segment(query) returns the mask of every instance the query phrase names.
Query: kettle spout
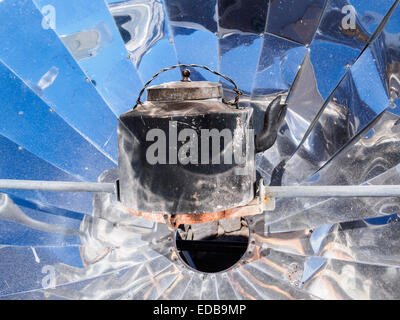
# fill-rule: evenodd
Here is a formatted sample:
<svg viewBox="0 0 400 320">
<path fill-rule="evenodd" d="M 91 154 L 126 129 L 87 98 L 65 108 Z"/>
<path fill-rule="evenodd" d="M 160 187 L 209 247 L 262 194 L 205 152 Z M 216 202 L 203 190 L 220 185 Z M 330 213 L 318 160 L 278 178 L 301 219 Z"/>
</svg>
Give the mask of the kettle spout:
<svg viewBox="0 0 400 320">
<path fill-rule="evenodd" d="M 256 153 L 263 152 L 267 150 L 272 147 L 276 140 L 278 131 L 283 121 L 286 114 L 287 104 L 281 104 L 281 95 L 277 96 L 268 106 L 265 113 L 263 129 L 256 135 L 255 140 L 255 145 Z"/>
</svg>

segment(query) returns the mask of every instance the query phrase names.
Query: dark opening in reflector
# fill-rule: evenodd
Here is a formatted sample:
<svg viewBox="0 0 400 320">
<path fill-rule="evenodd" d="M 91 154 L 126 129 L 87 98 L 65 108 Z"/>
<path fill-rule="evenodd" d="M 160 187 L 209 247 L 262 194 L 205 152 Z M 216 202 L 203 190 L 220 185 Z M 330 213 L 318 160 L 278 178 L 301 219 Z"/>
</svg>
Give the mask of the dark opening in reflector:
<svg viewBox="0 0 400 320">
<path fill-rule="evenodd" d="M 233 218 L 218 221 L 191 225 L 181 225 L 176 234 L 176 246 L 180 257 L 186 265 L 195 270 L 202 272 L 213 273 L 227 270 L 236 264 L 246 252 L 248 246 L 249 232 L 247 221 L 243 218 Z"/>
</svg>

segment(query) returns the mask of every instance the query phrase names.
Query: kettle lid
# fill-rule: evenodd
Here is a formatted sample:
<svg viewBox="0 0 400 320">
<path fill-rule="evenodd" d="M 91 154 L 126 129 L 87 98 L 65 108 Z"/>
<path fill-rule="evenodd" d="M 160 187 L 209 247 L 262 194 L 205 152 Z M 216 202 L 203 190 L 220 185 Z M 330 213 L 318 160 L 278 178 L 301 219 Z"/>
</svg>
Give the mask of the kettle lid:
<svg viewBox="0 0 400 320">
<path fill-rule="evenodd" d="M 172 101 L 195 100 L 200 100 L 216 98 L 221 98 L 223 92 L 221 83 L 218 83 L 206 81 L 191 81 L 189 77 L 191 72 L 187 69 L 182 71 L 182 81 L 169 82 L 147 88 L 147 101 Z"/>
</svg>

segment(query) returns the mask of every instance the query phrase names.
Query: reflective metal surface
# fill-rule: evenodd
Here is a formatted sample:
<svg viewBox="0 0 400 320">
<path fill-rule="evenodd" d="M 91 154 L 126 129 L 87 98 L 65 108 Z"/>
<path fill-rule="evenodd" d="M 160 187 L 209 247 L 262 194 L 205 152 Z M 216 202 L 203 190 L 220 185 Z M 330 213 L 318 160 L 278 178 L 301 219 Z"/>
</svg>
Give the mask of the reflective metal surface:
<svg viewBox="0 0 400 320">
<path fill-rule="evenodd" d="M 62 181 L 81 181 L 73 174 L 69 173 L 33 154 L 17 144 L 3 136 L 0 136 L 0 158 L 1 178 L 22 179 L 20 180 L 31 178 L 41 180 L 50 180 L 52 179 Z M 8 193 L 23 199 L 28 199 L 39 204 L 42 208 L 45 205 L 50 205 L 78 212 L 91 213 L 91 201 L 92 197 L 90 194 L 78 193 L 68 194 L 70 193 L 58 193 L 39 191 L 15 190 L 7 190 Z"/>
<path fill-rule="evenodd" d="M 356 63 L 345 76 L 328 101 L 306 137 L 292 158 L 286 163 L 283 183 L 287 184 L 301 182 L 312 174 L 325 164 L 330 158 L 350 141 L 382 112 L 390 105 L 390 100 L 382 83 L 381 83 L 378 71 L 373 62 L 373 58 L 368 48 L 357 61 Z M 301 162 L 301 173 L 297 171 Z M 307 161 L 301 160 L 307 156 Z M 295 169 L 297 174 L 293 175 Z M 373 93 L 370 87 L 374 88 Z M 308 158 L 307 154 L 312 154 Z M 289 176 L 294 178 L 285 178 Z"/>
<path fill-rule="evenodd" d="M 270 0 L 270 6 L 267 23 L 266 30 L 271 33 L 300 43 L 306 44 L 310 43 L 318 26 L 319 22 L 326 0 L 312 0 L 300 1 L 290 0 L 286 1 Z"/>
<path fill-rule="evenodd" d="M 232 78 L 237 79 L 239 87 L 243 90 L 245 94 L 251 94 L 254 76 L 256 71 L 262 43 L 268 9 L 268 1 L 264 0 L 257 0 L 245 1 L 241 0 L 233 1 L 218 1 L 219 52 L 219 61 L 220 71 Z M 228 88 L 232 86 L 224 81 L 224 86 Z M 244 60 L 247 63 L 240 63 Z"/>
<path fill-rule="evenodd" d="M 399 117 L 389 112 L 384 112 L 380 119 L 368 127 L 361 133 L 357 137 L 353 142 L 343 149 L 329 162 L 306 182 L 307 185 L 351 185 L 362 184 L 373 179 L 378 179 L 379 175 L 397 176 L 395 166 L 399 164 L 399 160 L 397 148 L 399 134 L 398 129 Z M 320 202 L 328 205 L 328 199 L 278 199 L 276 203 L 276 214 L 272 215 L 266 215 L 266 223 L 271 223 L 275 221 L 287 219 L 288 217 L 293 216 L 293 220 L 301 221 L 295 217 L 300 212 L 309 208 L 315 207 L 317 216 L 325 215 L 338 218 L 343 219 L 345 214 L 352 212 L 356 217 L 360 215 L 360 210 L 351 210 L 344 211 L 344 208 L 351 208 L 351 204 L 358 203 L 358 208 L 363 208 L 364 212 L 372 216 L 381 215 L 384 213 L 379 213 L 379 206 L 372 206 L 378 210 L 371 210 L 371 202 L 385 204 L 385 198 L 378 202 L 372 199 L 365 203 L 366 199 L 330 199 L 333 210 L 321 211 L 317 209 Z M 392 184 L 391 179 L 384 182 L 377 180 L 383 184 Z M 360 218 L 364 218 L 368 216 L 360 216 Z M 343 210 L 339 210 L 342 205 Z M 285 222 L 290 223 L 290 219 Z M 314 221 L 307 223 L 315 223 L 315 219 Z M 345 220 L 335 220 L 338 221 L 347 221 Z"/>
<path fill-rule="evenodd" d="M 291 213 L 287 214 L 285 220 L 281 216 L 278 220 L 283 220 L 271 224 L 270 229 L 275 231 L 304 229 L 304 228 L 320 226 L 329 223 L 333 223 L 358 220 L 363 219 L 390 215 L 398 213 L 399 209 L 399 198 L 382 198 L 378 200 L 373 198 L 350 198 L 346 199 L 324 198 L 326 199 L 312 200 L 307 199 L 302 201 L 297 200 L 290 203 L 287 208 L 291 209 Z M 397 166 L 391 169 L 377 177 L 365 182 L 368 184 L 374 184 L 381 183 L 389 185 L 396 182 L 399 168 Z"/>
<path fill-rule="evenodd" d="M 269 247 L 275 250 L 307 256 L 317 256 L 327 258 L 349 261 L 355 261 L 360 263 L 387 266 L 399 266 L 398 234 L 400 225 L 394 217 L 391 223 L 381 225 L 377 225 L 364 221 L 327 225 L 316 228 L 283 233 L 269 234 L 262 240 Z"/>
<path fill-rule="evenodd" d="M 309 48 L 310 52 L 309 60 L 303 66 L 307 68 L 301 70 L 292 89 L 292 93 L 288 100 L 288 109 L 296 113 L 297 117 L 309 124 L 302 129 L 294 124 L 287 122 L 288 130 L 283 126 L 281 131 L 287 131 L 286 135 L 278 139 L 276 148 L 285 148 L 288 138 L 293 146 L 292 150 L 296 150 L 308 134 L 313 125 L 315 117 L 319 117 L 321 112 L 333 96 L 329 96 L 341 82 L 344 87 L 343 78 L 348 70 L 358 58 L 376 30 L 380 31 L 377 27 L 393 4 L 393 1 L 385 1 L 379 6 L 361 1 L 352 2 L 351 13 L 354 13 L 354 25 L 350 25 L 352 21 L 346 18 L 349 13 L 342 9 L 350 3 L 344 1 L 328 1 L 317 30 Z M 280 154 L 274 164 L 278 165 L 282 160 L 286 160 L 291 157 L 293 153 Z M 359 70 L 359 72 L 371 72 L 371 70 Z M 363 59 L 368 60 L 366 52 Z M 291 135 L 292 131 L 296 131 L 296 135 Z M 304 89 L 305 83 L 309 84 L 304 91 Z M 369 80 L 365 77 L 361 76 L 363 80 Z M 359 66 L 363 63 L 358 61 Z"/>
<path fill-rule="evenodd" d="M 75 0 L 66 2 L 59 0 L 35 0 L 36 5 L 44 12 L 43 8 L 54 8 L 55 14 L 55 30 L 64 44 L 113 111 L 117 116 L 130 109 L 134 105 L 136 97 L 136 91 L 140 89 L 142 83 L 132 63 L 127 58 L 128 53 L 124 45 L 114 21 L 110 15 L 106 3 L 102 0 L 90 1 L 83 6 L 81 1 Z"/>
<path fill-rule="evenodd" d="M 301 65 L 307 51 L 305 47 L 294 42 L 265 33 L 263 39 L 264 39 L 256 76 L 252 92 L 252 99 L 262 99 L 266 96 L 280 92 L 284 92 L 288 91 L 292 84 Z"/>
<path fill-rule="evenodd" d="M 214 70 L 218 70 L 218 23 L 217 0 L 206 0 L 199 2 L 195 2 L 183 0 L 164 0 L 169 21 L 174 39 L 175 46 L 179 63 L 186 64 L 194 64 L 205 65 Z M 218 78 L 204 70 L 199 70 L 191 69 L 192 80 L 201 80 L 216 81 Z"/>
<path fill-rule="evenodd" d="M 80 134 L 76 131 L 76 127 L 72 127 L 67 123 L 52 109 L 22 82 L 20 78 L 4 65 L 0 63 L 0 97 L 2 102 L 1 111 L 8 116 L 0 118 L 0 134 L 18 144 L 19 149 L 25 149 L 61 169 L 71 174 L 77 179 L 96 180 L 100 173 L 101 168 L 106 169 L 114 166 L 114 162 L 101 152 Z M 96 163 L 96 166 L 91 166 L 90 163 Z"/>
<path fill-rule="evenodd" d="M 129 53 L 129 58 L 136 67 L 143 82 L 147 82 L 157 71 L 168 66 L 177 64 L 178 62 L 164 6 L 162 0 L 131 0 L 129 1 L 109 2 L 109 9 L 119 30 L 121 36 Z M 168 81 L 180 79 L 178 71 L 174 70 L 169 73 L 163 74 L 155 83 L 162 83 Z M 135 92 L 135 87 L 130 88 Z"/>
<path fill-rule="evenodd" d="M 4 23 L 0 31 L 0 41 L 2 45 L 0 49 L 0 60 L 16 73 L 37 95 L 47 103 L 49 109 L 53 110 L 86 139 L 111 158 L 116 160 L 116 127 L 117 119 L 107 104 L 97 92 L 95 87 L 90 81 L 86 81 L 87 76 L 79 67 L 55 32 L 50 28 L 45 29 L 42 25 L 44 17 L 32 1 L 27 0 L 11 1 L 7 0 L 0 3 L 0 18 Z M 26 26 L 29 26 L 29 32 L 27 32 Z"/>
<path fill-rule="evenodd" d="M 142 85 L 160 69 L 181 63 L 205 65 L 226 74 L 236 81 L 243 92 L 238 106 L 253 107 L 255 132 L 260 132 L 267 105 L 281 92 L 289 107 L 274 147 L 256 157 L 257 173 L 266 185 L 400 185 L 400 99 L 399 55 L 400 13 L 399 1 L 325 0 L 215 0 L 197 1 L 175 0 L 83 1 L 2 0 L 0 4 L 0 16 L 3 22 L 0 32 L 0 111 L 4 116 L 0 118 L 0 179 L 10 179 L 114 182 L 118 178 L 116 141 L 117 115 L 131 109 Z M 246 217 L 251 234 L 246 252 L 234 266 L 220 273 L 208 274 L 190 269 L 177 253 L 175 233 L 165 225 L 127 214 L 114 194 L 58 193 L 22 190 L 2 190 L 0 197 L 0 299 L 399 299 L 399 198 L 276 198 L 274 211 Z M 192 80 L 219 81 L 214 74 L 192 69 Z M 158 84 L 181 79 L 176 69 L 157 78 Z M 226 81 L 220 79 L 228 99 L 232 89 Z"/>
</svg>

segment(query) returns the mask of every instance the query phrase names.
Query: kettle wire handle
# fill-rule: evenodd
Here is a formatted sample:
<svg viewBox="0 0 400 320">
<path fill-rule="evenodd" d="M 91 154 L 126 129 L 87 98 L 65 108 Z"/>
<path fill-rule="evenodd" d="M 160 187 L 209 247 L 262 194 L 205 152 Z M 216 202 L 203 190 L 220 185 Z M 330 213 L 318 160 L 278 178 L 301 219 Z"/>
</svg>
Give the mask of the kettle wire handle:
<svg viewBox="0 0 400 320">
<path fill-rule="evenodd" d="M 235 97 L 233 101 L 227 101 L 224 99 L 222 99 L 222 102 L 229 105 L 234 106 L 238 109 L 237 105 L 239 101 L 239 97 L 243 94 L 234 81 L 230 78 L 222 74 L 207 67 L 208 66 L 193 64 L 177 64 L 160 70 L 146 83 L 140 92 L 138 97 L 136 103 L 135 107 L 140 104 L 142 104 L 141 100 L 140 100 L 142 95 L 147 87 L 148 87 L 150 83 L 162 73 L 166 71 L 174 69 L 178 67 L 184 67 L 188 68 L 195 67 L 199 67 L 204 69 L 214 74 L 219 76 L 232 83 L 234 87 L 233 90 L 235 93 Z"/>
</svg>

